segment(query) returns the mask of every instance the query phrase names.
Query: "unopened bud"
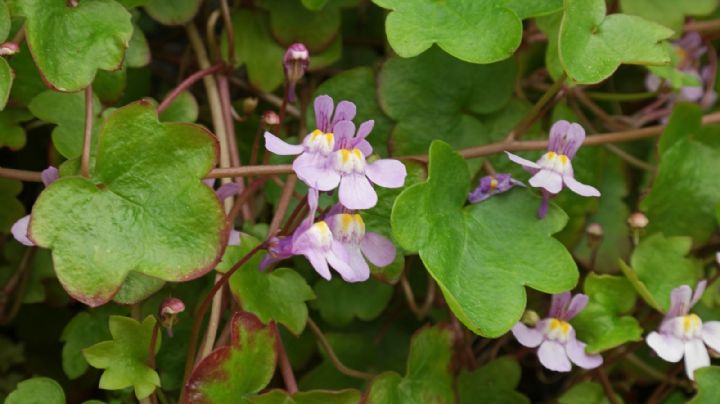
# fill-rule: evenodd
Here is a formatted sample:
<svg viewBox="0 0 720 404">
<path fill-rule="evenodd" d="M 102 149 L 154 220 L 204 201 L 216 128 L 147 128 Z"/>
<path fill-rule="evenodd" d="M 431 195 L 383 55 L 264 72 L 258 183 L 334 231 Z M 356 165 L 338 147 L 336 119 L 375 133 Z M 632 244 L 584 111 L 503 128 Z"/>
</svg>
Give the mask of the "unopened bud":
<svg viewBox="0 0 720 404">
<path fill-rule="evenodd" d="M 267 126 L 274 126 L 279 125 L 280 121 L 278 114 L 273 111 L 267 111 L 263 113 L 262 118 L 262 123 Z"/>
<path fill-rule="evenodd" d="M 0 56 L 4 56 L 13 55 L 19 52 L 19 47 L 16 43 L 12 42 L 6 42 L 1 44 L 0 45 Z"/>
<path fill-rule="evenodd" d="M 540 321 L 540 317 L 539 316 L 535 311 L 531 310 L 527 310 L 523 315 L 521 321 L 525 324 L 529 326 L 534 326 Z"/>
<path fill-rule="evenodd" d="M 604 235 L 604 231 L 602 226 L 598 223 L 591 223 L 586 229 L 586 231 L 587 235 L 591 238 L 601 239 Z"/>
<path fill-rule="evenodd" d="M 161 325 L 166 328 L 169 336 L 172 336 L 172 327 L 177 323 L 178 319 L 178 314 L 183 312 L 185 310 L 185 306 L 183 302 L 179 299 L 175 298 L 167 298 L 161 305 L 160 311 Z"/>
<path fill-rule="evenodd" d="M 648 225 L 649 221 L 646 215 L 641 212 L 635 212 L 629 216 L 627 221 L 630 227 L 634 229 L 644 229 Z"/>
<path fill-rule="evenodd" d="M 294 43 L 288 47 L 283 59 L 284 72 L 288 83 L 288 101 L 294 102 L 295 98 L 295 86 L 304 76 L 308 68 L 310 60 L 309 57 L 309 52 L 303 43 Z"/>
<path fill-rule="evenodd" d="M 258 103 L 258 99 L 254 97 L 248 97 L 243 100 L 242 108 L 243 106 L 243 114 L 246 116 L 251 114 L 256 110 Z"/>
</svg>

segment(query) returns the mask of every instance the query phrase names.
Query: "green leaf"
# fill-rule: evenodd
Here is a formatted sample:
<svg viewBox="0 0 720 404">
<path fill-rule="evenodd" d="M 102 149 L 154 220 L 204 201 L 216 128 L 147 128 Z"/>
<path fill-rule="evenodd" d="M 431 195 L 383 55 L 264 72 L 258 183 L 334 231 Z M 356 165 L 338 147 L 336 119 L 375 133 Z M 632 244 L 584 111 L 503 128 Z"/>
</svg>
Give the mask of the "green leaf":
<svg viewBox="0 0 720 404">
<path fill-rule="evenodd" d="M 606 15 L 606 7 L 605 0 L 565 0 L 565 9 L 559 32 L 559 53 L 560 59 L 569 77 L 576 82 L 586 84 L 598 83 L 611 75 L 622 64 L 662 65 L 671 62 L 661 42 L 672 36 L 673 32 L 669 29 L 658 24 L 647 21 L 639 17 L 620 14 Z"/>
<path fill-rule="evenodd" d="M 5 58 L 0 58 L 0 111 L 4 109 L 6 105 L 9 98 L 14 78 L 14 74 L 8 63 Z"/>
<path fill-rule="evenodd" d="M 118 291 L 113 297 L 113 301 L 126 305 L 136 304 L 144 300 L 162 288 L 165 282 L 159 279 L 136 272 L 130 272 Z"/>
<path fill-rule="evenodd" d="M 417 56 L 435 44 L 454 57 L 468 62 L 485 64 L 495 62 L 509 58 L 521 43 L 522 23 L 518 15 L 505 5 L 504 0 L 452 0 L 439 2 L 434 0 L 372 0 L 378 6 L 391 10 L 386 20 L 386 29 L 388 41 L 397 54 L 405 58 Z"/>
<path fill-rule="evenodd" d="M 23 187 L 22 182 L 4 178 L 0 178 L 0 233 L 9 233 L 13 224 L 25 214 L 25 209 L 22 203 L 15 198 L 21 193 Z"/>
<path fill-rule="evenodd" d="M 393 287 L 371 278 L 367 281 L 358 283 L 348 283 L 336 277 L 329 281 L 322 280 L 317 282 L 314 287 L 317 298 L 312 304 L 314 308 L 318 310 L 324 320 L 336 326 L 343 326 L 348 324 L 355 318 L 367 321 L 375 319 L 383 312 L 393 295 Z"/>
<path fill-rule="evenodd" d="M 563 10 L 563 0 L 546 0 L 542 1 L 528 0 L 505 0 L 504 5 L 512 10 L 522 19 L 526 19 L 532 17 L 537 17 L 552 14 Z"/>
<path fill-rule="evenodd" d="M 290 268 L 280 268 L 270 271 L 260 271 L 259 267 L 262 259 L 262 254 L 257 254 L 230 277 L 230 289 L 236 299 L 242 306 L 243 310 L 254 314 L 264 323 L 268 323 L 273 320 L 284 325 L 295 335 L 301 334 L 307 322 L 308 312 L 305 302 L 315 298 L 315 294 L 302 276 Z M 260 243 L 258 240 L 250 236 L 242 234 L 240 240 L 240 245 L 227 247 L 223 260 L 217 265 L 217 270 L 224 273 Z"/>
<path fill-rule="evenodd" d="M 26 134 L 24 128 L 19 123 L 32 119 L 32 115 L 27 110 L 21 109 L 8 109 L 0 112 L 0 147 L 7 147 L 13 150 L 18 150 L 23 148 L 26 143 Z"/>
<path fill-rule="evenodd" d="M 197 120 L 199 113 L 199 109 L 197 101 L 190 91 L 183 91 L 176 97 L 164 111 L 159 114 L 159 119 L 164 122 L 194 122 Z"/>
<path fill-rule="evenodd" d="M 202 0 L 174 0 L 170 1 L 164 0 L 146 0 L 144 6 L 145 10 L 152 18 L 161 23 L 167 25 L 183 25 L 193 19 L 199 10 Z"/>
<path fill-rule="evenodd" d="M 325 81 L 315 90 L 314 97 L 325 94 L 330 96 L 337 102 L 341 100 L 349 100 L 356 104 L 357 108 L 356 122 L 362 122 L 372 119 L 374 123 L 373 131 L 367 139 L 373 147 L 373 152 L 384 157 L 388 155 L 387 145 L 393 122 L 383 113 L 378 103 L 376 90 L 377 86 L 373 69 L 366 67 L 357 67 L 340 73 Z M 308 109 L 306 116 L 308 127 L 315 127 L 315 117 L 313 109 Z"/>
<path fill-rule="evenodd" d="M 341 24 L 341 18 L 339 2 L 335 1 L 320 9 L 314 11 L 304 7 L 302 3 L 296 0 L 291 1 L 283 0 L 262 0 L 260 5 L 270 11 L 270 28 L 273 36 L 283 47 L 287 47 L 296 42 L 303 43 L 310 52 L 312 64 L 313 53 L 328 48 L 339 32 Z"/>
<path fill-rule="evenodd" d="M 685 0 L 681 1 L 673 0 L 621 0 L 620 5 L 622 12 L 627 14 L 639 16 L 651 21 L 661 24 L 673 30 L 678 34 L 683 32 L 683 26 L 686 16 L 703 16 L 711 14 L 718 6 L 717 0 Z"/>
<path fill-rule="evenodd" d="M 697 393 L 694 398 L 687 403 L 691 404 L 712 404 L 720 402 L 720 367 L 716 366 L 711 366 L 698 369 L 694 372 L 695 382 L 698 384 Z"/>
<path fill-rule="evenodd" d="M 368 394 L 367 403 L 371 404 L 380 403 L 396 404 L 407 403 L 449 403 L 454 401 L 454 395 L 450 370 L 452 339 L 451 332 L 447 329 L 439 326 L 423 328 L 412 340 L 407 365 L 407 370 L 404 377 L 394 372 L 386 372 L 379 375 L 374 379 Z"/>
<path fill-rule="evenodd" d="M 9 33 L 10 35 L 11 26 L 12 22 L 10 12 L 6 3 L 4 0 L 0 0 L 0 43 L 5 42 L 8 38 Z"/>
<path fill-rule="evenodd" d="M 32 99 L 28 107 L 31 113 L 40 120 L 58 125 L 52 132 L 53 144 L 60 154 L 69 159 L 80 157 L 82 153 L 85 119 L 85 97 L 84 92 L 69 93 L 63 93 L 47 90 Z M 93 105 L 95 128 L 94 133 L 97 129 L 97 123 L 101 108 L 99 100 L 93 95 Z"/>
<path fill-rule="evenodd" d="M 338 391 L 318 390 L 296 393 L 292 396 L 283 390 L 275 389 L 265 394 L 252 398 L 251 402 L 255 404 L 323 404 L 327 403 L 340 404 L 358 404 L 361 400 L 361 395 L 359 391 L 353 389 L 349 389 Z"/>
<path fill-rule="evenodd" d="M 64 343 L 62 351 L 62 366 L 65 373 L 70 379 L 76 379 L 85 373 L 88 368 L 88 362 L 82 354 L 82 350 L 98 343 L 113 338 L 107 326 L 108 320 L 108 310 L 99 309 L 80 312 L 71 319 L 65 327 L 60 340 Z"/>
<path fill-rule="evenodd" d="M 455 314 L 470 330 L 483 336 L 496 337 L 505 333 L 521 318 L 526 302 L 525 285 L 546 293 L 558 293 L 572 289 L 578 281 L 577 267 L 570 254 L 561 243 L 550 236 L 565 227 L 568 218 L 559 208 L 552 206 L 544 220 L 537 220 L 536 213 L 540 200 L 523 190 L 515 190 L 492 198 L 482 203 L 463 208 L 469 190 L 470 176 L 465 161 L 445 143 L 437 141 L 431 145 L 428 181 L 406 189 L 396 200 L 391 219 L 395 240 L 408 251 L 418 251 L 427 269 L 439 285 L 448 304 Z M 522 251 L 522 254 L 513 254 L 509 251 Z"/>
<path fill-rule="evenodd" d="M 576 317 L 572 321 L 573 326 L 577 329 L 579 339 L 588 344 L 586 350 L 590 353 L 602 352 L 630 341 L 641 341 L 643 330 L 636 319 L 629 315 L 623 315 L 630 313 L 635 308 L 636 293 L 631 283 L 623 277 L 590 273 L 586 278 L 584 284 L 584 291 L 589 297 L 589 302 L 585 309 Z"/>
<path fill-rule="evenodd" d="M 510 357 L 500 357 L 473 371 L 462 370 L 457 379 L 459 399 L 459 404 L 468 404 L 480 402 L 491 404 L 520 403 L 529 403 L 528 398 L 516 390 L 521 378 L 521 368 L 517 361 Z"/>
<path fill-rule="evenodd" d="M 65 395 L 63 389 L 55 380 L 45 377 L 37 377 L 19 382 L 16 390 L 11 393 L 5 400 L 5 404 L 65 404 Z"/>
<path fill-rule="evenodd" d="M 328 2 L 328 0 L 302 0 L 302 2 L 303 6 L 310 10 L 317 11 L 322 9 Z"/>
<path fill-rule="evenodd" d="M 109 320 L 109 328 L 113 339 L 109 341 L 104 341 L 84 349 L 83 354 L 90 365 L 96 368 L 104 370 L 99 383 L 99 388 L 107 390 L 116 390 L 133 387 L 137 398 L 141 400 L 149 396 L 160 384 L 160 380 L 156 371 L 148 366 L 149 353 L 151 341 L 156 322 L 155 318 L 149 314 L 141 323 L 132 318 L 120 316 L 111 316 Z M 159 331 L 156 336 L 155 353 L 160 349 L 161 335 Z"/>
<path fill-rule="evenodd" d="M 670 305 L 670 294 L 671 290 L 682 285 L 687 285 L 694 289 L 702 274 L 702 269 L 698 262 L 685 257 L 691 250 L 691 239 L 687 237 L 667 237 L 658 233 L 644 239 L 636 248 L 631 258 L 631 268 L 626 266 L 622 269 L 627 273 L 632 270 L 630 279 L 633 275 L 642 286 L 637 292 L 652 306 L 664 312 L 668 310 Z M 648 293 L 651 299 L 645 298 Z"/>
<path fill-rule="evenodd" d="M 120 69 L 115 71 L 98 71 L 93 82 L 92 87 L 94 93 L 101 101 L 104 105 L 111 105 L 117 102 L 124 94 L 127 83 L 127 72 L 124 66 Z"/>
<path fill-rule="evenodd" d="M 276 328 L 265 326 L 252 313 L 238 312 L 231 318 L 231 344 L 215 350 L 196 366 L 185 386 L 185 394 L 189 402 L 222 403 L 245 402 L 249 395 L 259 392 L 270 382 L 275 370 L 277 358 L 276 346 L 279 342 Z"/>
<path fill-rule="evenodd" d="M 26 0 L 15 0 L 26 20 L 25 27 L 27 40 L 34 59 L 46 82 L 59 91 L 70 92 L 81 90 L 91 84 L 98 69 L 105 70 L 116 70 L 122 66 L 124 55 L 133 31 L 130 13 L 114 0 L 99 0 L 79 2 L 77 7 L 68 7 L 64 1 Z"/>
<path fill-rule="evenodd" d="M 134 24 L 132 37 L 130 38 L 129 45 L 126 53 L 125 62 L 126 66 L 132 68 L 138 68 L 146 66 L 151 62 L 151 54 L 149 45 L 143 31 L 138 25 Z"/>
<path fill-rule="evenodd" d="M 26 105 L 37 95 L 47 90 L 35 65 L 26 43 L 23 42 L 20 47 L 20 51 L 11 58 L 9 62 L 11 67 L 15 74 L 10 96 L 14 104 L 21 105 Z"/>
<path fill-rule="evenodd" d="M 489 65 L 474 65 L 457 60 L 435 48 L 418 57 L 411 59 L 391 58 L 383 66 L 378 79 L 380 104 L 389 117 L 398 122 L 392 133 L 390 149 L 393 154 L 405 154 L 424 153 L 434 139 L 441 139 L 456 147 L 474 146 L 489 140 L 482 115 L 499 111 L 509 100 L 513 91 L 516 75 L 515 63 L 511 60 Z"/>
<path fill-rule="evenodd" d="M 216 195 L 200 181 L 214 165 L 217 157 L 217 142 L 209 132 L 197 125 L 180 123 L 160 123 L 155 112 L 148 102 L 141 101 L 113 111 L 108 117 L 98 138 L 97 159 L 90 179 L 79 177 L 63 177 L 44 190 L 34 205 L 31 222 L 31 237 L 39 245 L 53 250 L 53 258 L 58 279 L 71 296 L 91 306 L 103 304 L 113 297 L 131 271 L 168 281 L 183 281 L 196 278 L 208 272 L 218 260 L 226 237 L 224 215 Z"/>
<path fill-rule="evenodd" d="M 587 381 L 587 382 L 578 383 L 564 393 L 558 400 L 558 404 L 610 404 L 610 402 L 607 398 L 601 385 L 594 382 Z M 623 403 L 622 398 L 616 394 L 616 402 Z"/>
<path fill-rule="evenodd" d="M 715 218 L 715 208 L 720 202 L 720 188 L 717 181 L 720 176 L 720 140 L 720 126 L 709 126 L 701 127 L 700 118 L 701 114 L 699 106 L 687 104 L 679 104 L 674 111 L 669 124 L 664 131 L 659 144 L 661 154 L 658 172 L 650 192 L 639 205 L 649 219 L 648 232 L 662 232 L 667 235 L 689 235 L 699 245 L 707 241 L 717 229 Z"/>
</svg>

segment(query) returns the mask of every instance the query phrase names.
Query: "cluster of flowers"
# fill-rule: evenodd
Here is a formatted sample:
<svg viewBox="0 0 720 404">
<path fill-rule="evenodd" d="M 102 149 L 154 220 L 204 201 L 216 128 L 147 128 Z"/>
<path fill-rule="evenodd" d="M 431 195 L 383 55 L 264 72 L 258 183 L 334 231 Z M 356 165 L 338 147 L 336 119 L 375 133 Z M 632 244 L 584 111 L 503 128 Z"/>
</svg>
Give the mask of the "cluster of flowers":
<svg viewBox="0 0 720 404">
<path fill-rule="evenodd" d="M 370 270 L 366 259 L 380 268 L 388 265 L 395 259 L 396 251 L 391 241 L 376 233 L 367 232 L 361 215 L 357 211 L 374 207 L 379 199 L 371 183 L 388 188 L 398 188 L 404 185 L 406 174 L 405 166 L 397 160 L 381 159 L 369 162 L 365 159 L 372 154 L 372 147 L 366 139 L 375 123 L 371 120 L 361 123 L 357 131 L 353 120 L 356 114 L 356 105 L 348 101 L 340 101 L 336 108 L 331 97 L 323 95 L 315 98 L 314 107 L 317 128 L 304 137 L 302 144 L 293 145 L 268 132 L 264 134 L 266 147 L 270 152 L 280 155 L 297 155 L 293 163 L 294 172 L 309 188 L 307 199 L 310 212 L 308 216 L 290 236 L 272 238 L 269 243 L 268 253 L 262 262 L 262 268 L 295 255 L 304 255 L 318 273 L 325 279 L 331 279 L 330 267 L 336 270 L 346 282 L 359 282 L 369 279 Z M 339 203 L 317 220 L 316 215 L 319 193 L 332 191 L 338 188 Z"/>
</svg>

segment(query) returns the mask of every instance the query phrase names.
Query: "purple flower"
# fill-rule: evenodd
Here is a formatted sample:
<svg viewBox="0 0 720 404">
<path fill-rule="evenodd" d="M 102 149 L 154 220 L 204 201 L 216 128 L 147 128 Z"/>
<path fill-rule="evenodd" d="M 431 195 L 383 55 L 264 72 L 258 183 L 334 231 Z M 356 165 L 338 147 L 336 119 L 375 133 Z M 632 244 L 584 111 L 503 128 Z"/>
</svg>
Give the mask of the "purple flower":
<svg viewBox="0 0 720 404">
<path fill-rule="evenodd" d="M 23 245 L 30 246 L 35 246 L 35 243 L 28 237 L 29 225 L 31 215 L 29 214 L 15 222 L 11 228 L 11 232 L 14 238 Z M 59 178 L 59 173 L 58 169 L 52 166 L 50 166 L 41 172 L 41 179 L 46 188 L 47 187 Z"/>
<path fill-rule="evenodd" d="M 651 332 L 645 339 L 649 346 L 663 359 L 669 362 L 678 362 L 684 357 L 686 374 L 689 379 L 694 380 L 694 371 L 699 368 L 709 366 L 710 360 L 706 346 L 720 352 L 720 321 L 712 321 L 704 323 L 696 314 L 688 314 L 690 309 L 699 301 L 706 287 L 706 280 L 698 283 L 694 295 L 689 285 L 683 285 L 671 291 L 671 306 L 664 318 L 658 331 Z"/>
<path fill-rule="evenodd" d="M 530 186 L 543 189 L 543 202 L 538 213 L 539 218 L 545 217 L 549 197 L 558 194 L 565 186 L 579 195 L 600 197 L 600 193 L 596 188 L 579 182 L 575 179 L 571 161 L 585 139 L 585 131 L 579 124 L 561 120 L 551 126 L 548 150 L 537 162 L 533 162 L 506 151 L 510 160 L 521 165 L 527 171 L 534 175 L 529 181 Z"/>
<path fill-rule="evenodd" d="M 379 267 L 387 266 L 395 260 L 396 250 L 391 241 L 377 233 L 365 231 L 365 224 L 361 216 L 355 213 L 344 212 L 328 216 L 326 220 L 336 241 L 340 243 L 348 253 L 349 263 L 361 282 L 369 278 L 370 272 L 366 259 Z"/>
<path fill-rule="evenodd" d="M 477 187 L 468 195 L 468 201 L 473 204 L 481 202 L 489 198 L 494 195 L 505 192 L 516 185 L 523 185 L 522 183 L 511 178 L 511 174 L 502 174 L 498 174 L 485 176 L 481 178 Z"/>
<path fill-rule="evenodd" d="M 551 307 L 548 317 L 543 319 L 536 324 L 534 328 L 530 328 L 519 321 L 512 329 L 513 334 L 520 344 L 532 348 L 538 347 L 538 357 L 542 365 L 548 369 L 561 372 L 567 372 L 571 370 L 571 362 L 583 368 L 588 369 L 596 368 L 602 364 L 603 360 L 602 356 L 597 354 L 590 355 L 585 352 L 585 344 L 577 340 L 575 331 L 568 321 L 584 309 L 588 301 L 587 295 L 578 294 L 571 298 L 570 291 L 559 294 L 553 295 Z"/>
<path fill-rule="evenodd" d="M 310 60 L 308 51 L 304 44 L 300 43 L 294 43 L 288 47 L 283 59 L 283 65 L 286 78 L 288 82 L 288 102 L 294 102 L 296 97 L 295 92 L 295 87 L 297 83 L 304 75 L 308 68 Z"/>
<path fill-rule="evenodd" d="M 335 239 L 326 221 L 322 220 L 313 222 L 317 207 L 318 191 L 311 188 L 308 194 L 308 204 L 310 208 L 309 215 L 290 237 L 273 237 L 269 243 L 268 254 L 264 258 L 260 266 L 263 270 L 269 265 L 292 256 L 299 255 L 305 256 L 317 272 L 327 280 L 331 279 L 331 274 L 329 270 L 329 266 L 335 269 L 346 282 L 357 282 L 366 280 L 367 276 L 363 273 L 355 271 L 350 264 L 350 257 L 343 244 Z"/>
</svg>

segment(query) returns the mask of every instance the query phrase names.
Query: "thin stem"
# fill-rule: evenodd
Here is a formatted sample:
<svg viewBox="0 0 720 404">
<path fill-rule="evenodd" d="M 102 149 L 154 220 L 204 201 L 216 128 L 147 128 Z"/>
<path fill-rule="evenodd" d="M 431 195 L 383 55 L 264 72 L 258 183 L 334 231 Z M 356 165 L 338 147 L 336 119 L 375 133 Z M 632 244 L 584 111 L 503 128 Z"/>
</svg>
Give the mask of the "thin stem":
<svg viewBox="0 0 720 404">
<path fill-rule="evenodd" d="M 160 326 L 160 322 L 156 319 L 155 325 L 154 325 L 152 333 L 149 347 L 148 358 L 148 366 L 153 369 L 155 368 L 155 354 Z"/>
<path fill-rule="evenodd" d="M 613 153 L 629 164 L 646 171 L 654 172 L 656 169 L 656 167 L 643 161 L 628 153 L 621 148 L 613 144 L 606 144 L 605 147 Z"/>
<path fill-rule="evenodd" d="M 272 105 L 279 109 L 283 102 L 283 99 L 271 93 L 264 92 L 255 88 L 243 80 L 234 76 L 230 78 L 231 83 L 236 85 L 245 90 L 250 91 L 266 102 Z M 299 108 L 293 105 L 287 105 L 286 110 L 287 114 L 296 118 L 301 118 L 302 114 Z"/>
<path fill-rule="evenodd" d="M 230 14 L 230 9 L 227 0 L 220 0 L 220 3 L 223 20 L 225 27 L 227 39 L 228 61 L 229 66 L 235 66 L 235 39 L 234 28 L 232 20 Z"/>
<path fill-rule="evenodd" d="M 566 79 L 566 75 L 563 73 L 547 90 L 525 116 L 510 132 L 506 137 L 506 141 L 512 141 L 514 140 L 527 130 L 528 127 L 540 116 L 542 111 L 562 88 Z"/>
<path fill-rule="evenodd" d="M 197 357 L 195 361 L 200 361 L 211 353 L 214 347 L 221 316 L 222 312 L 223 298 L 222 288 L 213 294 L 213 296 L 210 317 L 206 331 L 204 340 Z M 216 273 L 214 280 L 216 284 L 220 281 L 222 277 L 221 273 Z"/>
<path fill-rule="evenodd" d="M 5 178 L 14 179 L 26 182 L 42 182 L 42 178 L 40 172 L 7 168 L 0 167 L 0 177 Z"/>
<path fill-rule="evenodd" d="M 265 248 L 265 244 L 261 243 L 251 250 L 237 262 L 226 272 L 222 276 L 213 286 L 208 294 L 201 303 L 195 315 L 186 361 L 183 380 L 187 381 L 193 366 L 195 354 L 197 347 L 201 325 L 213 297 L 227 282 L 232 275 L 241 267 L 251 259 L 256 253 Z M 179 402 L 184 402 L 182 396 Z M 184 396 L 184 388 L 181 394 Z"/>
<path fill-rule="evenodd" d="M 30 271 L 33 258 L 37 249 L 36 247 L 29 247 L 24 253 L 19 264 L 18 269 L 10 280 L 8 280 L 0 294 L 0 324 L 4 324 L 8 323 L 15 317 L 21 306 Z M 13 304 L 7 314 L 4 312 L 6 303 L 15 288 L 17 291 Z"/>
<path fill-rule="evenodd" d="M 599 379 L 604 390 L 605 394 L 607 398 L 611 404 L 618 404 L 618 400 L 606 373 L 602 366 L 596 369 L 596 373 Z"/>
<path fill-rule="evenodd" d="M 313 333 L 315 334 L 318 341 L 327 354 L 329 358 L 337 370 L 346 375 L 355 378 L 367 380 L 373 379 L 375 375 L 349 368 L 343 364 L 337 356 L 322 332 L 314 321 L 310 318 L 308 318 L 307 323 Z"/>
<path fill-rule="evenodd" d="M 89 177 L 89 167 L 91 147 L 93 122 L 93 97 L 92 86 L 88 85 L 85 89 L 85 121 L 84 128 L 83 147 L 81 159 L 81 174 L 85 177 Z"/>
<path fill-rule="evenodd" d="M 294 174 L 290 174 L 287 179 L 283 188 L 276 211 L 270 224 L 268 234 L 273 235 L 278 230 L 288 208 L 293 195 L 294 189 L 297 182 L 297 178 Z"/>
<path fill-rule="evenodd" d="M 626 129 L 627 125 L 620 124 L 617 120 L 611 116 L 604 110 L 589 98 L 581 89 L 577 88 L 571 93 L 578 101 L 592 112 L 597 117 L 605 123 L 606 127 L 616 130 Z"/>
<path fill-rule="evenodd" d="M 713 31 L 720 30 L 720 19 L 713 19 L 715 20 L 701 21 L 696 21 L 688 22 L 684 27 L 684 31 L 688 32 L 689 31 Z"/>
<path fill-rule="evenodd" d="M 292 395 L 298 392 L 298 388 L 296 380 L 293 372 L 292 367 L 282 342 L 277 325 L 277 324 L 273 322 L 272 325 L 278 337 L 278 345 L 277 343 L 278 356 L 281 372 L 287 392 Z"/>
<path fill-rule="evenodd" d="M 435 284 L 430 276 L 428 276 L 428 288 L 425 299 L 422 306 L 418 308 L 414 294 L 405 274 L 405 271 L 401 276 L 400 281 L 408 306 L 418 319 L 423 319 L 431 307 L 435 297 Z"/>
<path fill-rule="evenodd" d="M 206 76 L 213 74 L 222 70 L 225 66 L 221 63 L 219 63 L 196 72 L 191 75 L 184 80 L 167 95 L 159 105 L 157 109 L 158 113 L 161 113 L 166 110 L 179 94 L 188 89 L 198 81 Z"/>
<path fill-rule="evenodd" d="M 585 93 L 589 98 L 600 101 L 618 101 L 622 102 L 624 101 L 628 102 L 645 100 L 647 99 L 651 99 L 657 96 L 657 92 L 647 92 L 625 93 L 610 93 L 602 92 L 586 91 Z"/>
</svg>

